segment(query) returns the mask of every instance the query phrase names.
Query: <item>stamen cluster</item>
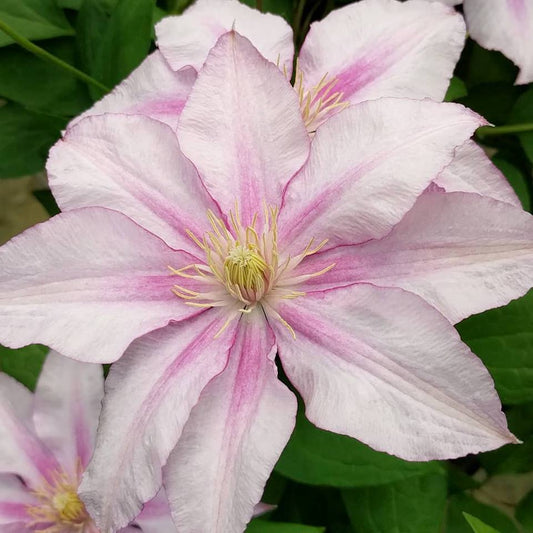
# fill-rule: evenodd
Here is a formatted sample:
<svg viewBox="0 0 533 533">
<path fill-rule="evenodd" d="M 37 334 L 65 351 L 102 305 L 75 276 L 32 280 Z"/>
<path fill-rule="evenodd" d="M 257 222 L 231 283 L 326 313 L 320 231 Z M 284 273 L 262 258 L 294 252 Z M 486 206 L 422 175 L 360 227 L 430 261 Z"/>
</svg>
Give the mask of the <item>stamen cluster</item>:
<svg viewBox="0 0 533 533">
<path fill-rule="evenodd" d="M 43 533 L 62 533 L 67 527 L 74 531 L 84 531 L 85 526 L 91 523 L 91 519 L 77 493 L 79 479 L 62 472 L 54 472 L 48 480 L 44 480 L 40 488 L 31 492 L 39 501 L 39 505 L 28 506 L 27 512 L 32 519 L 29 526 Z"/>
<path fill-rule="evenodd" d="M 291 288 L 313 277 L 318 276 L 333 268 L 333 264 L 318 272 L 299 276 L 295 275 L 294 270 L 305 258 L 318 252 L 326 244 L 327 239 L 322 241 L 318 246 L 313 247 L 314 239 L 310 240 L 304 251 L 293 257 L 289 254 L 281 255 L 278 249 L 278 232 L 277 223 L 279 208 L 264 206 L 261 232 L 257 229 L 259 225 L 258 214 L 254 215 L 250 225 L 243 227 L 237 204 L 234 211 L 230 211 L 227 224 L 210 210 L 207 215 L 213 230 L 206 233 L 201 240 L 191 232 L 187 230 L 188 235 L 205 254 L 206 264 L 191 264 L 179 269 L 170 268 L 175 275 L 201 283 L 206 287 L 205 291 L 192 290 L 181 285 L 174 285 L 173 292 L 179 297 L 185 300 L 188 305 L 206 308 L 221 306 L 233 306 L 237 302 L 241 304 L 235 313 L 228 315 L 228 319 L 220 333 L 238 312 L 249 312 L 260 302 L 271 307 L 276 298 L 289 299 L 305 296 L 305 293 Z M 290 329 L 289 325 L 278 316 L 281 321 Z"/>
</svg>

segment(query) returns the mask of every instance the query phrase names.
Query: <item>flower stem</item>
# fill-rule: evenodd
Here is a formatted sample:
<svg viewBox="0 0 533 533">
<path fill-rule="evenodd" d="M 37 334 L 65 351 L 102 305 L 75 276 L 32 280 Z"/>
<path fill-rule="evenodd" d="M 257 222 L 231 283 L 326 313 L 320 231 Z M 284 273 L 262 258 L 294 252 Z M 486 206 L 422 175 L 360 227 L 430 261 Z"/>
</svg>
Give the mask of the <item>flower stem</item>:
<svg viewBox="0 0 533 533">
<path fill-rule="evenodd" d="M 501 126 L 491 127 L 493 126 L 484 126 L 480 128 L 476 131 L 476 134 L 481 137 L 487 136 L 498 135 L 515 134 L 527 132 L 533 132 L 533 123 L 522 123 L 518 124 L 513 124 Z"/>
<path fill-rule="evenodd" d="M 263 10 L 263 1 L 261 0 L 256 0 L 256 9 L 262 12 Z"/>
<path fill-rule="evenodd" d="M 88 75 L 36 45 L 27 39 L 0 19 L 0 31 L 2 31 L 12 38 L 15 42 L 28 51 L 41 59 L 52 63 L 80 79 L 86 83 L 94 86 L 108 93 L 110 89 L 98 81 Z"/>
</svg>

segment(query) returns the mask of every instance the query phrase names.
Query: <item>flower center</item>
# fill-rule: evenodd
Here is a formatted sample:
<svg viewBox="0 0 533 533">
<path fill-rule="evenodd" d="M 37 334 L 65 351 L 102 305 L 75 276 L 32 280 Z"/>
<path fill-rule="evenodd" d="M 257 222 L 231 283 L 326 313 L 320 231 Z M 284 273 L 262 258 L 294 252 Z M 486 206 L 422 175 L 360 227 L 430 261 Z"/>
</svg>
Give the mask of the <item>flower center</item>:
<svg viewBox="0 0 533 533">
<path fill-rule="evenodd" d="M 224 269 L 226 278 L 231 284 L 238 285 L 247 290 L 257 291 L 264 287 L 266 281 L 264 277 L 264 274 L 268 266 L 255 245 L 249 244 L 245 246 L 239 244 L 230 250 L 224 262 Z"/>
<path fill-rule="evenodd" d="M 78 523 L 85 513 L 84 506 L 74 489 L 70 488 L 63 492 L 56 493 L 52 499 L 52 503 L 60 520 L 69 523 Z"/>
<path fill-rule="evenodd" d="M 253 218 L 251 224 L 245 227 L 241 222 L 237 204 L 234 211 L 230 211 L 227 224 L 210 210 L 207 215 L 213 230 L 208 232 L 201 239 L 188 230 L 187 233 L 194 242 L 205 254 L 205 264 L 191 264 L 178 269 L 169 267 L 173 274 L 194 283 L 194 290 L 183 285 L 175 285 L 172 289 L 175 295 L 186 301 L 187 305 L 204 308 L 226 306 L 232 309 L 224 326 L 217 334 L 221 333 L 233 318 L 240 313 L 248 313 L 260 302 L 270 307 L 275 316 L 274 308 L 278 299 L 290 299 L 304 296 L 306 293 L 293 289 L 298 285 L 313 277 L 321 275 L 335 266 L 332 264 L 317 272 L 298 275 L 295 269 L 305 258 L 318 252 L 326 244 L 327 239 L 313 247 L 314 239 L 310 241 L 303 251 L 293 256 L 286 254 L 281 255 L 278 249 L 278 234 L 277 221 L 279 208 L 264 206 L 261 224 L 257 213 Z M 289 325 L 278 315 L 277 317 L 290 329 Z"/>
<path fill-rule="evenodd" d="M 74 527 L 81 526 L 91 523 L 91 519 L 77 493 L 78 479 L 61 472 L 54 472 L 50 481 L 44 480 L 40 488 L 31 492 L 39 501 L 38 505 L 27 506 L 27 512 L 32 520 L 28 526 L 37 528 L 42 527 L 48 533 L 60 533 L 64 531 L 66 526 Z"/>
</svg>

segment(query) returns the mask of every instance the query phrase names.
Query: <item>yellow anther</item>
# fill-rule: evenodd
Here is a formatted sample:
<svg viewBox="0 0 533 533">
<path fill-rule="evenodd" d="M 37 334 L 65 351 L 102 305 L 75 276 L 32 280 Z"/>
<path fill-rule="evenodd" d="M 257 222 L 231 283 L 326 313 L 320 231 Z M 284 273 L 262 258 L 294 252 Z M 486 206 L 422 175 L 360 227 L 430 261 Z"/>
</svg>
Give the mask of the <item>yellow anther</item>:
<svg viewBox="0 0 533 533">
<path fill-rule="evenodd" d="M 246 246 L 238 245 L 231 249 L 224 262 L 224 267 L 228 281 L 233 284 L 246 289 L 257 290 L 263 287 L 265 283 L 264 278 L 264 274 L 268 267 L 267 263 L 258 252 L 256 246 L 250 243 Z"/>
<path fill-rule="evenodd" d="M 73 489 L 67 489 L 66 491 L 55 494 L 52 499 L 53 506 L 57 512 L 60 521 L 68 523 L 76 523 L 83 522 L 86 517 L 85 509 L 83 504 L 76 493 Z"/>
</svg>

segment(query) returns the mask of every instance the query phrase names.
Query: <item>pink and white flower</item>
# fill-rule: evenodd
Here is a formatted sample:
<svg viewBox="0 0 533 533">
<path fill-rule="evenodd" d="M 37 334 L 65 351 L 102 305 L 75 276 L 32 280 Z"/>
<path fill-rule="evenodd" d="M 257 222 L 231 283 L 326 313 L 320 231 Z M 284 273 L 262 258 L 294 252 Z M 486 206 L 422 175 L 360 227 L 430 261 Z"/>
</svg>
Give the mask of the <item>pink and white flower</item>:
<svg viewBox="0 0 533 533">
<path fill-rule="evenodd" d="M 103 391 L 103 374 L 101 366 L 79 362 L 65 358 L 52 351 L 47 357 L 34 394 L 8 375 L 0 373 L 0 528 L 3 533 L 99 533 L 77 493 L 82 475 L 92 455 Z M 131 525 L 121 529 L 121 533 L 172 533 L 176 531 L 169 512 L 168 503 L 162 489 L 156 497 L 145 505 L 143 511 Z"/>
<path fill-rule="evenodd" d="M 129 522 L 164 483 L 178 531 L 228 533 L 243 531 L 294 425 L 297 399 L 276 377 L 276 352 L 286 373 L 305 401 L 307 417 L 318 426 L 357 438 L 373 447 L 412 460 L 454 457 L 491 449 L 516 440 L 509 432 L 488 371 L 460 340 L 451 322 L 516 298 L 532 286 L 533 218 L 514 205 L 471 193 L 424 192 L 483 120 L 460 105 L 391 97 L 359 103 L 336 113 L 310 138 L 301 114 L 298 96 L 283 74 L 238 33 L 223 34 L 209 54 L 183 110 L 177 130 L 145 116 L 112 115 L 91 116 L 71 127 L 50 153 L 48 168 L 52 190 L 64 213 L 25 232 L 0 249 L 0 341 L 12 347 L 40 341 L 79 361 L 114 362 L 108 378 L 95 453 L 81 485 L 81 498 L 103 532 L 115 531 Z"/>
<path fill-rule="evenodd" d="M 527 84 L 533 82 L 533 3 L 529 0 L 463 0 L 438 0 L 449 5 L 464 4 L 464 12 L 470 36 L 484 48 L 500 51 L 517 65 L 521 69 L 515 84 Z"/>
<path fill-rule="evenodd" d="M 334 11 L 323 20 L 312 24 L 298 57 L 294 88 L 298 95 L 300 108 L 307 130 L 312 133 L 329 118 L 350 104 L 386 97 L 442 100 L 465 41 L 465 25 L 462 17 L 453 10 L 438 3 L 431 5 L 421 0 L 363 0 Z M 141 114 L 163 121 L 175 128 L 199 71 L 216 40 L 226 32 L 234 29 L 249 39 L 265 58 L 277 64 L 287 77 L 291 78 L 294 50 L 291 27 L 281 17 L 261 13 L 242 4 L 237 0 L 199 0 L 181 16 L 167 17 L 156 26 L 158 49 L 120 85 L 89 110 L 72 121 L 75 123 L 87 116 L 109 113 Z M 519 206 L 519 201 L 506 179 L 474 142 L 469 140 L 459 149 L 452 165 L 434 181 L 447 191 L 474 192 Z"/>
</svg>

